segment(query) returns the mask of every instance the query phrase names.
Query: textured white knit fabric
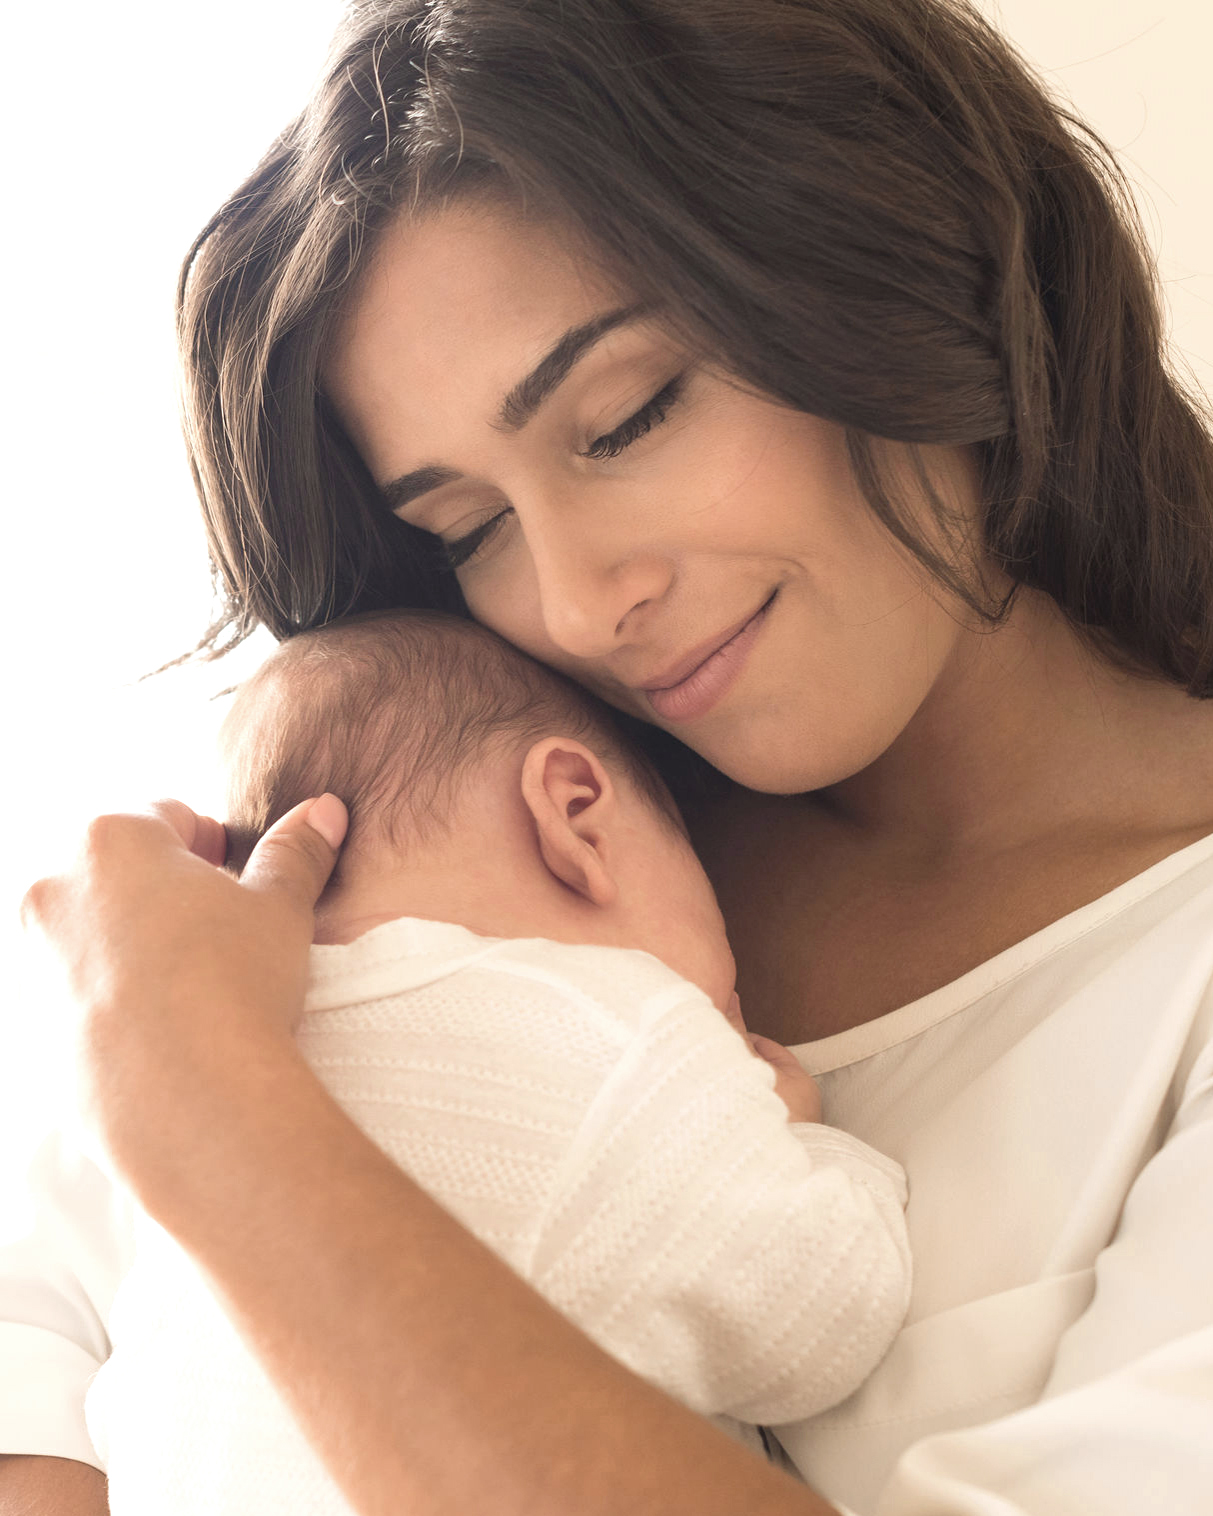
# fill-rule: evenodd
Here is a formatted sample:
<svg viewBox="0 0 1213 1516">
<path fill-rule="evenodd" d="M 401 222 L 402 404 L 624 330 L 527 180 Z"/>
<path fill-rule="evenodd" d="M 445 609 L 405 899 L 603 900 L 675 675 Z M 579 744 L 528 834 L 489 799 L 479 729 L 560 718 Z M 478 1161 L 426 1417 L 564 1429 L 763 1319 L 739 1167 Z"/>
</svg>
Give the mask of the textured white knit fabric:
<svg viewBox="0 0 1213 1516">
<path fill-rule="evenodd" d="M 478 937 L 457 926 L 405 919 L 375 929 L 348 946 L 314 948 L 312 985 L 299 1037 L 308 1060 L 341 1104 L 382 1149 L 606 1350 L 698 1411 L 758 1423 L 788 1422 L 812 1415 L 846 1398 L 878 1363 L 899 1330 L 908 1302 L 910 1267 L 903 1219 L 904 1179 L 899 1166 L 841 1130 L 789 1122 L 770 1067 L 756 1058 L 703 993 L 646 953 Z M 167 1235 L 144 1218 L 136 1263 L 116 1297 L 110 1323 L 114 1351 L 90 1388 L 86 1409 L 90 1433 L 109 1472 L 112 1516 L 337 1513 L 348 1507 L 188 1260 Z"/>
</svg>

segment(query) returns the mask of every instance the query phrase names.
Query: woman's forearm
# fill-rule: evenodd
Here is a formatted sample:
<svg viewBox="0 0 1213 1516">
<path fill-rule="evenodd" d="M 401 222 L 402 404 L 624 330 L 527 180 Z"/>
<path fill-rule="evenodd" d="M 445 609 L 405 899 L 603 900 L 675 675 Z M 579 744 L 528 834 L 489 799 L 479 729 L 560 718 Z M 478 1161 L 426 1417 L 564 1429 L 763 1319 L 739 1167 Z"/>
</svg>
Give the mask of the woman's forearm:
<svg viewBox="0 0 1213 1516">
<path fill-rule="evenodd" d="M 10 1455 L 0 1457 L 0 1516 L 108 1516 L 107 1480 L 103 1474 L 89 1465 L 68 1458 Z"/>
<path fill-rule="evenodd" d="M 154 1117 L 162 1135 L 153 1160 L 144 1141 L 134 1175 L 143 1202 L 196 1258 L 337 1481 L 363 1516 L 444 1516 L 491 1508 L 495 1516 L 639 1516 L 685 1512 L 700 1516 L 827 1516 L 834 1508 L 606 1356 L 383 1156 L 343 1114 L 289 1043 L 270 1039 L 222 1048 L 213 1044 L 175 1080 L 160 1070 Z"/>
</svg>

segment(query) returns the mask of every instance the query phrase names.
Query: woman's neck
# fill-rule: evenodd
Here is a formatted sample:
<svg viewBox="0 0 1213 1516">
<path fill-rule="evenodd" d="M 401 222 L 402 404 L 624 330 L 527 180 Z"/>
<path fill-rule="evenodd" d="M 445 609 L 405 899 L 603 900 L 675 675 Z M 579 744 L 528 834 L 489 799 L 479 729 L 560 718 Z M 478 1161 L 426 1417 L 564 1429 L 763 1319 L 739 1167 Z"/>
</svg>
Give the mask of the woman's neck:
<svg viewBox="0 0 1213 1516">
<path fill-rule="evenodd" d="M 1044 595 L 1022 590 L 1005 624 L 991 632 L 963 632 L 933 691 L 898 740 L 866 770 L 819 793 L 817 798 L 840 820 L 929 854 L 1024 845 L 1060 829 L 1134 832 L 1213 828 L 1213 702 L 1195 701 L 1175 686 L 1118 671 L 1097 653 Z"/>
<path fill-rule="evenodd" d="M 960 638 L 952 661 L 911 724 L 879 760 L 851 779 L 806 797 L 778 797 L 737 790 L 701 821 L 694 840 L 719 896 L 738 968 L 738 988 L 750 1027 L 791 1045 L 864 1023 L 928 994 L 1213 830 L 1213 702 L 1197 702 L 1170 686 L 1118 673 L 1096 656 L 1042 597 L 1024 594 L 1005 626 L 984 636 Z"/>
</svg>

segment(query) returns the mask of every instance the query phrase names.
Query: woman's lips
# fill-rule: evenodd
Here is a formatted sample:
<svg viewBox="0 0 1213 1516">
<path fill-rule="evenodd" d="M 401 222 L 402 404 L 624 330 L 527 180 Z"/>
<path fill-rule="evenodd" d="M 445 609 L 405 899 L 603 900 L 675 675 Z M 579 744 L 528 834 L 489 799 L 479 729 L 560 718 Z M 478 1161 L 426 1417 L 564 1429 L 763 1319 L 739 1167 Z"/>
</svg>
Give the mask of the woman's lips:
<svg viewBox="0 0 1213 1516">
<path fill-rule="evenodd" d="M 688 721 L 703 715 L 722 697 L 738 675 L 764 623 L 775 597 L 773 594 L 742 627 L 677 684 L 664 688 L 649 689 L 642 692 L 657 716 L 666 721 Z"/>
</svg>

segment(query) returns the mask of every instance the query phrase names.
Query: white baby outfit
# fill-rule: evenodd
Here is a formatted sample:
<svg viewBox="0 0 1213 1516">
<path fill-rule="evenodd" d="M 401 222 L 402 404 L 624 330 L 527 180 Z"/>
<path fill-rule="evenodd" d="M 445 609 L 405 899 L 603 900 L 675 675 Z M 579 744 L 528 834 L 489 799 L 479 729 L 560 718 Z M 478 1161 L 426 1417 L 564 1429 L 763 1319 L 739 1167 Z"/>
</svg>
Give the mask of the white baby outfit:
<svg viewBox="0 0 1213 1516">
<path fill-rule="evenodd" d="M 699 1412 L 752 1423 L 788 1422 L 812 1415 L 850 1396 L 887 1351 L 902 1322 L 910 1292 L 900 1167 L 837 1128 L 789 1121 L 773 1076 L 703 993 L 646 953 L 479 937 L 457 926 L 405 918 L 380 926 L 346 947 L 317 947 L 299 1045 L 334 1097 L 384 1151 L 606 1350 Z M 113 1516 L 338 1513 L 350 1509 L 185 1255 L 160 1228 L 141 1217 L 136 1263 L 115 1298 L 109 1329 L 114 1351 L 90 1388 L 86 1409 L 90 1433 L 109 1474 Z"/>
</svg>

